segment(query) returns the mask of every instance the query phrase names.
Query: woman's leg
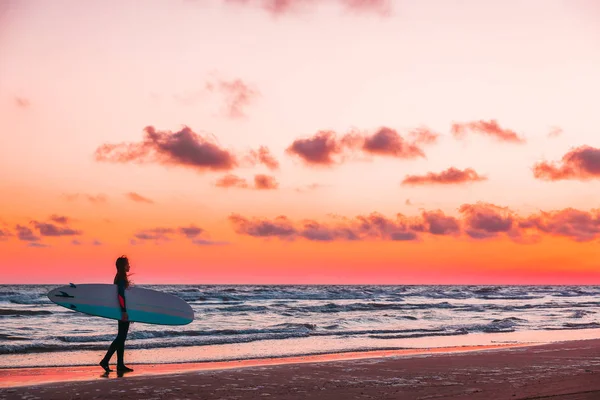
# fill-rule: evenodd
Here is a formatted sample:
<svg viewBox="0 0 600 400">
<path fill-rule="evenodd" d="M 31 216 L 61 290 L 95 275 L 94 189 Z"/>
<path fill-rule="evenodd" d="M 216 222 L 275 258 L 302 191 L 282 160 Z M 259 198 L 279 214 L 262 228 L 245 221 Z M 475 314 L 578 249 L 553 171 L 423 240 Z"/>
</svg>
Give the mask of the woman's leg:
<svg viewBox="0 0 600 400">
<path fill-rule="evenodd" d="M 119 334 L 121 339 L 118 343 L 116 348 L 117 354 L 117 367 L 124 367 L 124 346 L 128 331 L 130 323 L 129 321 L 119 321 Z"/>
<path fill-rule="evenodd" d="M 100 363 L 103 367 L 109 363 L 115 351 L 117 351 L 118 365 L 121 365 L 118 360 L 122 361 L 123 353 L 122 349 L 128 332 L 129 325 L 129 321 L 124 321 L 118 320 L 118 332 L 117 336 L 113 341 L 110 346 L 104 358 Z"/>
</svg>

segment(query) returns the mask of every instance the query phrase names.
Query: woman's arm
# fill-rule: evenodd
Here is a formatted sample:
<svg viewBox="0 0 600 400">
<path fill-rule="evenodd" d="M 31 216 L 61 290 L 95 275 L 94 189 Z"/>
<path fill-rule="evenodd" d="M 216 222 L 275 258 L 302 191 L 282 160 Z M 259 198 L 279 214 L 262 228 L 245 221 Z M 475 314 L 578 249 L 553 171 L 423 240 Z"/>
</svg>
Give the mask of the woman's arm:
<svg viewBox="0 0 600 400">
<path fill-rule="evenodd" d="M 119 280 L 118 283 L 118 298 L 122 313 L 126 313 L 127 311 L 126 307 L 125 294 L 125 283 L 123 280 Z"/>
</svg>

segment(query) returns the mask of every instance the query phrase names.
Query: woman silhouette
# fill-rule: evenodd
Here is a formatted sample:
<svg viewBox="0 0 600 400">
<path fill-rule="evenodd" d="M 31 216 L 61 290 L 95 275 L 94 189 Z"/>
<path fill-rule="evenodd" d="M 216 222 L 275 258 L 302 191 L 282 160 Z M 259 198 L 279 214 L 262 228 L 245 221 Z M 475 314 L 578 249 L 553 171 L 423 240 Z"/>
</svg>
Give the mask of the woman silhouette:
<svg viewBox="0 0 600 400">
<path fill-rule="evenodd" d="M 124 365 L 124 346 L 130 324 L 127 312 L 125 298 L 125 289 L 129 287 L 130 283 L 128 275 L 130 268 L 129 261 L 126 256 L 121 256 L 116 261 L 116 266 L 117 272 L 113 283 L 117 285 L 117 293 L 119 304 L 121 308 L 121 318 L 118 322 L 118 334 L 110 346 L 105 356 L 99 364 L 107 373 L 112 371 L 109 367 L 110 360 L 115 351 L 117 352 L 117 371 L 122 372 L 130 372 L 134 370 Z"/>
</svg>

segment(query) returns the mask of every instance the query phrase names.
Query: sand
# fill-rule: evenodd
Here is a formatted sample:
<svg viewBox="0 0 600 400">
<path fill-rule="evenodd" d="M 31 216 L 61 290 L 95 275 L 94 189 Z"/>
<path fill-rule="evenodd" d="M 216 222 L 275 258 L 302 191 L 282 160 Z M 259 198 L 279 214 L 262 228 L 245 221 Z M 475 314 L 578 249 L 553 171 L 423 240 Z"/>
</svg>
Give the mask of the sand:
<svg viewBox="0 0 600 400">
<path fill-rule="evenodd" d="M 166 365 L 132 365 L 134 372 L 119 376 L 114 372 L 105 377 L 99 367 L 74 367 L 0 370 L 0 399 L 210 399 L 339 399 L 449 399 L 496 400 L 509 399 L 600 400 L 600 340 L 582 340 L 534 346 L 458 349 L 430 350 L 403 352 L 388 351 L 307 357 L 273 360 L 253 360 L 237 362 Z"/>
</svg>

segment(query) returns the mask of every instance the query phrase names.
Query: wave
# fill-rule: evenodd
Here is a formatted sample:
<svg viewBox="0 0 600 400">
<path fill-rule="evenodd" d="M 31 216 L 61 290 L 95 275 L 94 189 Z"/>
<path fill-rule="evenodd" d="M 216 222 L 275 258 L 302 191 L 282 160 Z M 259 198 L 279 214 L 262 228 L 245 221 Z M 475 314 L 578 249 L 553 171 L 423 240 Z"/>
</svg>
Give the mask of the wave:
<svg viewBox="0 0 600 400">
<path fill-rule="evenodd" d="M 45 315 L 49 315 L 53 313 L 50 311 L 44 311 L 42 310 L 38 311 L 34 310 L 24 310 L 4 309 L 0 309 L 0 316 L 28 316 Z"/>
</svg>

